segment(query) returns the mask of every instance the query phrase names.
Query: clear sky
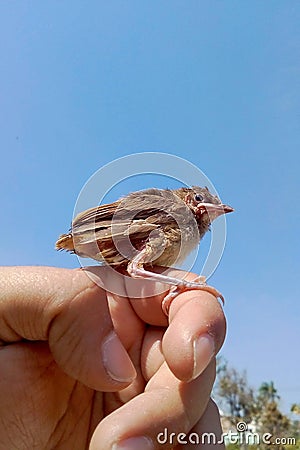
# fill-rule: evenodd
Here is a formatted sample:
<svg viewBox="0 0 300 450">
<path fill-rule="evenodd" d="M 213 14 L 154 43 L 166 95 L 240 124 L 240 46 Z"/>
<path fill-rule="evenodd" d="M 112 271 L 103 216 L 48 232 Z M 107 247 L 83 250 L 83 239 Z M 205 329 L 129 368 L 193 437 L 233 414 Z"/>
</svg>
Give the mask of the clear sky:
<svg viewBox="0 0 300 450">
<path fill-rule="evenodd" d="M 243 1 L 117 1 L 10 1 L 0 1 L 0 67 L 1 237 L 0 265 L 50 265 L 74 268 L 79 264 L 75 256 L 54 252 L 54 243 L 58 235 L 68 229 L 78 193 L 89 177 L 99 168 L 115 158 L 137 152 L 166 152 L 185 158 L 200 167 L 216 186 L 224 201 L 235 207 L 236 212 L 227 217 L 228 235 L 224 256 L 211 281 L 225 294 L 229 333 L 222 353 L 234 367 L 247 370 L 250 383 L 257 387 L 261 382 L 273 380 L 288 410 L 290 403 L 300 401 L 299 325 L 300 321 L 299 288 L 299 195 L 300 3 L 296 0 L 264 2 L 255 0 Z M 154 182 L 149 175 L 149 187 Z"/>
</svg>

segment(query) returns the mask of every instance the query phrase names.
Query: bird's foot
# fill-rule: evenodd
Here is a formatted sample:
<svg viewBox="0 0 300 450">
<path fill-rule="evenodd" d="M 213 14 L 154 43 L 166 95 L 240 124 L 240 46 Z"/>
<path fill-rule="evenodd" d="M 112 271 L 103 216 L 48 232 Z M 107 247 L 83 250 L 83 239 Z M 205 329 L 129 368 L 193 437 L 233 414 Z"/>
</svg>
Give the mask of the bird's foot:
<svg viewBox="0 0 300 450">
<path fill-rule="evenodd" d="M 162 303 L 162 309 L 165 315 L 168 316 L 170 306 L 175 297 L 184 291 L 196 289 L 205 291 L 210 293 L 216 297 L 216 298 L 221 300 L 222 304 L 224 304 L 224 298 L 222 294 L 218 290 L 213 287 L 206 284 L 206 280 L 204 276 L 199 276 L 190 282 L 184 280 L 185 282 L 179 285 L 171 287 L 168 294 L 165 297 Z"/>
</svg>

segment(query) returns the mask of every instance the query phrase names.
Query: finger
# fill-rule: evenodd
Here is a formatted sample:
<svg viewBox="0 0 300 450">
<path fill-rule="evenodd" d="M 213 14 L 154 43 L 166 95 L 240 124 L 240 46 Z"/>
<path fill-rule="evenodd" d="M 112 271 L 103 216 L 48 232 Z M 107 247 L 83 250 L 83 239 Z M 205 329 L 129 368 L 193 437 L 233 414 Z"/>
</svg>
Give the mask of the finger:
<svg viewBox="0 0 300 450">
<path fill-rule="evenodd" d="M 220 419 L 219 411 L 215 403 L 210 399 L 206 409 L 200 419 L 188 434 L 181 432 L 177 437 L 178 444 L 173 449 L 180 450 L 199 448 L 206 450 L 214 448 L 221 450 L 225 449 Z M 162 330 L 153 329 L 146 334 L 144 339 L 141 363 L 145 379 L 152 377 L 162 363 L 164 358 L 161 349 L 161 341 L 163 334 Z M 164 432 L 162 436 L 167 436 Z"/>
<path fill-rule="evenodd" d="M 169 316 L 170 324 L 165 333 L 162 344 L 163 353 L 170 368 L 174 375 L 180 379 L 188 381 L 197 378 L 207 366 L 217 353 L 221 347 L 225 337 L 226 327 L 226 323 L 222 308 L 214 296 L 206 292 L 193 290 L 185 292 L 177 296 L 172 303 Z"/>
<path fill-rule="evenodd" d="M 162 341 L 165 330 L 162 328 L 157 327 L 153 327 L 148 329 L 144 336 L 142 349 L 141 356 L 141 368 L 143 376 L 146 381 L 150 380 L 156 373 L 165 361 L 165 359 L 162 350 Z"/>
<path fill-rule="evenodd" d="M 196 448 L 201 448 L 201 450 L 210 450 L 215 449 L 220 450 L 224 450 L 225 446 L 223 440 L 223 435 L 218 408 L 211 398 L 206 409 L 198 422 L 191 430 L 189 434 L 181 437 L 180 445 L 176 446 L 174 450 L 193 450 Z"/>
<path fill-rule="evenodd" d="M 161 304 L 166 293 L 169 287 L 162 284 L 150 280 L 140 279 L 134 279 L 128 276 L 127 272 L 117 271 L 114 268 L 107 266 L 101 267 L 88 267 L 84 270 L 90 278 L 97 284 L 112 294 L 114 298 L 124 298 L 129 299 L 133 310 L 138 318 L 146 323 L 154 325 L 167 325 L 167 319 L 161 308 Z M 159 267 L 154 270 L 160 271 Z"/>
<path fill-rule="evenodd" d="M 4 268 L 0 270 L 0 276 L 2 288 L 0 302 L 0 338 L 5 342 L 11 343 L 26 339 L 33 341 L 41 340 L 49 342 L 49 347 L 58 365 L 69 375 L 94 389 L 107 391 L 114 390 L 120 390 L 129 384 L 135 376 L 135 370 L 129 357 L 113 328 L 104 291 L 92 282 L 83 271 L 40 267 L 21 267 L 19 268 Z"/>
<path fill-rule="evenodd" d="M 91 441 L 90 450 L 107 450 L 111 448 L 115 450 L 136 449 L 171 449 L 177 444 L 177 436 L 181 433 L 188 433 L 197 422 L 206 408 L 215 375 L 215 364 L 211 363 L 204 373 L 195 380 L 189 383 L 182 382 L 175 378 L 165 363 L 162 365 L 155 376 L 150 380 L 144 393 L 139 395 L 105 418 L 96 429 Z"/>
</svg>

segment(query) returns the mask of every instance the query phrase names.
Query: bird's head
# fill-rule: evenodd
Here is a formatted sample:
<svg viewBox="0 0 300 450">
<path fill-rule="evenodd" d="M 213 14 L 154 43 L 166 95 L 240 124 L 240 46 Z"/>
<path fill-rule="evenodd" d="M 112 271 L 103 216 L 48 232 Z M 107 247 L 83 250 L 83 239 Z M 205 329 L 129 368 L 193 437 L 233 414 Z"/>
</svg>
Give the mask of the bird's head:
<svg viewBox="0 0 300 450">
<path fill-rule="evenodd" d="M 180 197 L 191 210 L 196 218 L 201 236 L 206 232 L 210 225 L 213 220 L 222 215 L 234 211 L 232 207 L 222 203 L 218 197 L 210 193 L 209 189 L 206 187 L 193 186 L 190 188 L 181 188 L 174 191 L 175 194 Z"/>
</svg>

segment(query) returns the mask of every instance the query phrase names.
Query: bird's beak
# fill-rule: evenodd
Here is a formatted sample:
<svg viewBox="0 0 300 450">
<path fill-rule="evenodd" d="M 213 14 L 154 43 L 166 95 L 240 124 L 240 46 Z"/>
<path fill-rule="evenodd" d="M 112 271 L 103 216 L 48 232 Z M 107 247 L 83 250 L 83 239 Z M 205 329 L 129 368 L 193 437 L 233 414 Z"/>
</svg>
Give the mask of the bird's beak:
<svg viewBox="0 0 300 450">
<path fill-rule="evenodd" d="M 202 214 L 206 212 L 210 215 L 213 215 L 214 217 L 215 218 L 221 215 L 235 211 L 234 210 L 234 209 L 228 205 L 222 204 L 218 205 L 210 203 L 200 203 L 197 208 L 201 215 Z"/>
<path fill-rule="evenodd" d="M 234 211 L 234 207 L 233 209 L 232 207 L 228 205 L 222 204 L 221 207 L 223 209 L 224 213 L 229 213 Z"/>
</svg>

